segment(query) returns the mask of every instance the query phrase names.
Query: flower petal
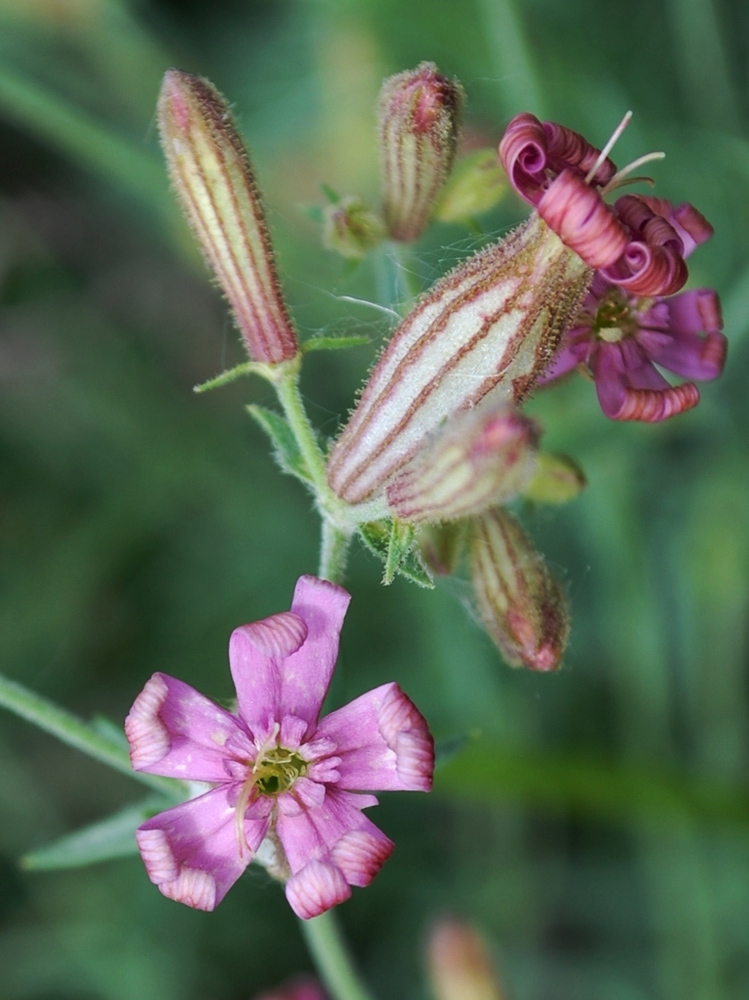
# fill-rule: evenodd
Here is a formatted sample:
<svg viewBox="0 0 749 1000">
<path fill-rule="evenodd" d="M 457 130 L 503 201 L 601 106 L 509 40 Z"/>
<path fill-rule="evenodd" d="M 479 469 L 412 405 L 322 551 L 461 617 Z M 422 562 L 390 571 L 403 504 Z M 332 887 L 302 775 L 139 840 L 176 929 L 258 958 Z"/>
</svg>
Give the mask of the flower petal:
<svg viewBox="0 0 749 1000">
<path fill-rule="evenodd" d="M 300 919 L 309 919 L 322 913 L 349 898 L 352 892 L 340 869 L 334 865 L 323 863 L 317 860 L 312 860 L 286 883 L 285 892 L 290 905 Z"/>
<path fill-rule="evenodd" d="M 312 859 L 328 861 L 340 840 L 353 831 L 363 831 L 379 843 L 382 856 L 381 864 L 393 849 L 392 842 L 363 814 L 362 810 L 377 803 L 373 796 L 358 795 L 328 787 L 323 806 L 316 809 L 307 809 L 290 815 L 280 808 L 276 820 L 276 832 L 283 846 L 292 873 L 296 874 Z"/>
<path fill-rule="evenodd" d="M 641 320 L 643 329 L 639 331 L 637 339 L 645 348 L 649 357 L 659 365 L 684 377 L 699 380 L 710 380 L 720 376 L 724 367 L 727 349 L 727 340 L 721 332 L 722 322 L 719 298 L 712 289 L 697 289 L 686 292 L 660 303 Z M 650 321 L 657 308 L 666 311 L 668 319 L 665 325 L 658 323 L 656 330 L 665 330 L 667 334 L 651 332 Z"/>
<path fill-rule="evenodd" d="M 608 204 L 603 201 L 598 191 L 586 184 L 578 173 L 567 168 L 552 182 L 538 203 L 537 210 L 542 219 L 559 237 L 565 245 L 577 253 L 592 268 L 602 268 L 612 264 L 623 254 L 629 241 L 626 231 Z"/>
<path fill-rule="evenodd" d="M 361 791 L 410 790 L 428 791 L 431 787 L 434 764 L 433 740 L 423 717 L 397 684 L 391 683 L 374 689 L 327 716 L 319 724 L 316 736 L 328 736 L 336 743 L 336 755 L 340 757 L 338 786 L 344 789 Z"/>
<path fill-rule="evenodd" d="M 699 391 L 692 382 L 677 386 L 670 386 L 649 361 L 639 345 L 632 340 L 618 343 L 601 344 L 593 359 L 593 368 L 600 405 L 606 415 L 612 419 L 651 422 L 659 422 L 695 406 L 699 400 Z"/>
<path fill-rule="evenodd" d="M 229 801 L 237 786 L 225 785 L 156 815 L 136 830 L 136 840 L 149 876 L 164 895 L 198 909 L 212 910 L 244 871 L 268 830 L 269 822 L 269 800 L 260 800 L 248 809 L 244 823 L 246 843 L 240 846 L 237 842 L 234 805 Z"/>
<path fill-rule="evenodd" d="M 136 770 L 189 780 L 221 782 L 228 778 L 224 763 L 231 754 L 225 746 L 230 742 L 233 749 L 246 747 L 248 756 L 252 749 L 247 734 L 239 720 L 185 683 L 166 674 L 157 673 L 152 676 L 135 702 L 125 722 L 125 731 L 129 741 L 132 765 Z"/>
</svg>

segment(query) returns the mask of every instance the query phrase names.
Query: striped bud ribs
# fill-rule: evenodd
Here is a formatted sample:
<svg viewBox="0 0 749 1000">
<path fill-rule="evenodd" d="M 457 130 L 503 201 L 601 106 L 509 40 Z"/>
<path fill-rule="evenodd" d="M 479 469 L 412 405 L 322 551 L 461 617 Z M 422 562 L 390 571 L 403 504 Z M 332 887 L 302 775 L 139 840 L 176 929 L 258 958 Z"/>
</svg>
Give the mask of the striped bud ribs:
<svg viewBox="0 0 749 1000">
<path fill-rule="evenodd" d="M 395 332 L 373 372 L 358 405 L 329 457 L 329 484 L 340 497 L 354 505 L 379 494 L 393 476 L 427 443 L 447 419 L 475 406 L 491 394 L 492 404 L 520 403 L 543 372 L 556 349 L 562 333 L 574 317 L 593 273 L 535 214 L 508 237 L 462 263 L 427 292 Z"/>
</svg>

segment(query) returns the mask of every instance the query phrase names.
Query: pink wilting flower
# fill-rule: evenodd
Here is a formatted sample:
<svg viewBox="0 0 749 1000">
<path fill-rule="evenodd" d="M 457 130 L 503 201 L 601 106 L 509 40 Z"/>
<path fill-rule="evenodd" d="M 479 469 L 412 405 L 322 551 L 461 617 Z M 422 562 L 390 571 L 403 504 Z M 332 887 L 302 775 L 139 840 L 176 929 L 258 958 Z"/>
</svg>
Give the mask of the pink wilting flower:
<svg viewBox="0 0 749 1000">
<path fill-rule="evenodd" d="M 685 378 L 703 381 L 717 378 L 723 370 L 728 343 L 722 332 L 722 317 L 719 299 L 714 290 L 705 288 L 690 290 L 668 298 L 640 296 L 610 282 L 600 271 L 595 278 L 576 321 L 563 337 L 558 353 L 542 382 L 548 382 L 582 364 L 594 378 L 601 409 L 612 419 L 658 422 L 691 408 L 699 402 L 699 391 L 692 381 L 672 387 L 657 369 L 657 365 Z M 685 256 L 713 233 L 709 224 L 689 203 L 674 208 L 668 201 L 640 196 L 628 196 L 626 209 L 629 216 L 651 210 L 677 230 L 685 248 Z"/>
<path fill-rule="evenodd" d="M 684 258 L 689 248 L 683 240 L 684 232 L 677 220 L 667 218 L 651 204 L 655 199 L 625 196 L 612 205 L 604 202 L 604 195 L 619 186 L 621 179 L 639 165 L 663 154 L 648 154 L 618 172 L 616 166 L 606 155 L 630 119 L 627 115 L 603 151 L 599 151 L 578 133 L 552 122 L 541 122 L 532 114 L 522 113 L 510 122 L 499 145 L 499 155 L 512 184 L 521 197 L 535 208 L 539 215 L 564 243 L 606 279 L 633 294 L 653 296 L 674 294 L 685 284 L 688 274 Z M 708 235 L 713 231 L 700 215 Z"/>
<path fill-rule="evenodd" d="M 361 811 L 378 803 L 375 797 L 360 791 L 430 790 L 434 763 L 433 741 L 423 717 L 395 683 L 384 684 L 320 720 L 319 715 L 337 657 L 339 634 L 351 595 L 337 585 L 305 575 L 297 583 L 291 610 L 236 629 L 230 639 L 229 660 L 238 700 L 237 715 L 224 710 L 182 681 L 156 672 L 133 704 L 125 724 L 134 769 L 213 785 L 208 792 L 148 819 L 135 834 L 149 876 L 164 895 L 198 909 L 213 910 L 256 855 L 285 885 L 286 896 L 297 915 L 308 920 L 349 897 L 351 885 L 367 886 L 393 849 L 393 844 Z"/>
</svg>

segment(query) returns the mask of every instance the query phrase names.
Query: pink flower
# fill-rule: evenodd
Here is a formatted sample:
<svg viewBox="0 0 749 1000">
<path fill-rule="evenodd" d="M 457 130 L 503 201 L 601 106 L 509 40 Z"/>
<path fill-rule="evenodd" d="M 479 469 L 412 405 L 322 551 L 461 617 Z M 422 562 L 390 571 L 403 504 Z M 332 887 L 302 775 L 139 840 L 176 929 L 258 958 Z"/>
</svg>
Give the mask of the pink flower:
<svg viewBox="0 0 749 1000">
<path fill-rule="evenodd" d="M 670 385 L 655 365 L 688 379 L 711 380 L 722 374 L 728 343 L 722 332 L 722 319 L 719 298 L 713 290 L 704 288 L 687 291 L 669 298 L 646 298 L 632 292 L 625 283 L 611 284 L 606 270 L 598 272 L 584 301 L 580 316 L 563 337 L 559 350 L 542 382 L 553 380 L 579 365 L 586 366 L 595 380 L 599 401 L 605 414 L 612 419 L 659 422 L 693 407 L 699 402 L 699 389 L 691 381 L 675 386 Z M 629 196 L 621 199 L 630 218 L 653 216 L 662 220 L 678 233 L 687 254 L 711 235 L 712 228 L 690 204 L 673 207 L 669 202 L 653 198 Z"/>
<path fill-rule="evenodd" d="M 566 245 L 577 253 L 589 266 L 600 270 L 608 281 L 638 295 L 671 295 L 686 283 L 687 270 L 684 260 L 691 246 L 683 238 L 690 225 L 681 227 L 658 210 L 659 200 L 632 196 L 621 197 L 612 207 L 602 197 L 616 186 L 628 168 L 617 174 L 615 164 L 581 135 L 553 122 L 541 122 L 531 113 L 517 115 L 509 124 L 499 146 L 500 158 L 513 186 Z M 690 205 L 689 212 L 711 233 L 710 225 Z"/>
<path fill-rule="evenodd" d="M 134 769 L 213 785 L 209 791 L 147 820 L 135 834 L 149 876 L 164 895 L 199 909 L 213 910 L 256 854 L 285 884 L 286 896 L 297 915 L 307 920 L 349 897 L 351 885 L 367 886 L 395 845 L 361 812 L 378 801 L 360 790 L 430 790 L 434 763 L 433 742 L 424 719 L 396 683 L 381 685 L 319 721 L 319 714 L 337 658 L 339 635 L 350 597 L 342 587 L 305 575 L 297 583 L 291 610 L 236 629 L 230 638 L 229 659 L 238 699 L 237 715 L 224 710 L 182 681 L 156 672 L 133 705 L 125 724 Z"/>
</svg>

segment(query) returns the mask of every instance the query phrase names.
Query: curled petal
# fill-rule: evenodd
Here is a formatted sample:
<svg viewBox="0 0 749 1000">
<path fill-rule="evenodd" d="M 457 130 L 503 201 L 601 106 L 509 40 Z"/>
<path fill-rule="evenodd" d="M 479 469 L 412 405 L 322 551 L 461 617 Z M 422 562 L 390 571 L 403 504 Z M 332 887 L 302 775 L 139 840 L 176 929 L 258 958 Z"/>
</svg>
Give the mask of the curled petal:
<svg viewBox="0 0 749 1000">
<path fill-rule="evenodd" d="M 587 175 L 597 161 L 602 151 L 592 145 L 578 132 L 553 122 L 544 122 L 543 127 L 547 137 L 547 154 L 553 169 L 560 172 L 567 167 L 576 167 L 583 175 Z M 598 167 L 590 182 L 596 185 L 605 185 L 616 174 L 616 165 L 607 157 Z"/>
<path fill-rule="evenodd" d="M 535 206 L 542 195 L 546 180 L 545 169 L 547 165 L 547 135 L 541 122 L 531 113 L 521 113 L 511 120 L 506 129 L 499 146 L 499 157 L 506 172 L 515 189 L 526 201 Z"/>
<path fill-rule="evenodd" d="M 431 788 L 434 760 L 433 741 L 423 717 L 397 684 L 391 683 L 372 690 L 327 716 L 320 723 L 317 735 L 328 735 L 336 744 L 336 753 L 340 758 L 338 787 L 351 790 L 404 790 L 427 791 Z"/>
<path fill-rule="evenodd" d="M 245 634 L 256 648 L 267 656 L 284 657 L 298 650 L 307 637 L 307 627 L 303 620 L 291 612 L 282 612 L 260 621 L 244 626 Z"/>
<path fill-rule="evenodd" d="M 642 327 L 637 335 L 638 343 L 643 346 L 649 358 L 659 365 L 683 377 L 703 381 L 717 378 L 722 372 L 727 354 L 727 338 L 721 333 L 722 321 L 719 298 L 712 289 L 695 289 L 656 304 L 642 319 Z M 658 324 L 658 313 L 665 313 L 665 320 Z"/>
<path fill-rule="evenodd" d="M 350 897 L 351 889 L 339 867 L 312 859 L 307 865 L 286 883 L 285 891 L 289 904 L 300 919 L 309 919 L 322 913 Z"/>
<path fill-rule="evenodd" d="M 650 422 L 659 422 L 695 406 L 699 400 L 699 391 L 693 383 L 685 383 L 679 386 L 671 386 L 656 370 L 639 345 L 631 340 L 611 344 L 601 344 L 593 360 L 593 368 L 599 401 L 604 412 L 611 419 Z"/>
<path fill-rule="evenodd" d="M 215 782 L 226 781 L 227 774 L 224 764 L 230 746 L 232 754 L 243 752 L 245 757 L 251 755 L 252 747 L 246 732 L 237 718 L 217 705 L 184 682 L 161 673 L 155 673 L 136 700 L 125 722 L 125 729 L 130 745 L 131 761 L 135 769 L 182 779 Z"/>
<path fill-rule="evenodd" d="M 568 169 L 562 172 L 550 185 L 537 204 L 538 213 L 566 246 L 575 251 L 590 267 L 602 268 L 614 263 L 622 255 L 629 241 L 625 229 L 616 217 L 612 208 L 603 201 L 596 189 L 589 187 L 578 173 Z"/>
<path fill-rule="evenodd" d="M 680 290 L 687 280 L 688 272 L 681 253 L 668 246 L 654 245 L 639 241 L 631 241 L 621 257 L 611 266 L 600 269 L 602 274 L 610 282 L 621 287 L 631 294 L 645 296 L 655 296 L 670 295 Z"/>
<path fill-rule="evenodd" d="M 244 821 L 245 844 L 238 845 L 235 826 L 235 807 L 230 801 L 233 786 L 225 785 L 161 813 L 142 824 L 136 832 L 136 839 L 149 876 L 164 895 L 198 909 L 212 910 L 243 872 L 266 834 L 269 823 L 267 802 L 261 800 L 250 807 Z"/>
<path fill-rule="evenodd" d="M 639 194 L 639 199 L 649 206 L 652 211 L 668 220 L 682 241 L 684 249 L 683 256 L 688 257 L 695 248 L 703 243 L 713 235 L 714 229 L 707 219 L 691 204 L 685 203 L 675 207 L 667 200 Z"/>
<path fill-rule="evenodd" d="M 350 885 L 365 887 L 370 883 L 392 852 L 394 844 L 382 834 L 378 836 L 363 830 L 356 830 L 345 834 L 336 844 L 331 853 L 331 862 L 339 868 Z"/>
</svg>

